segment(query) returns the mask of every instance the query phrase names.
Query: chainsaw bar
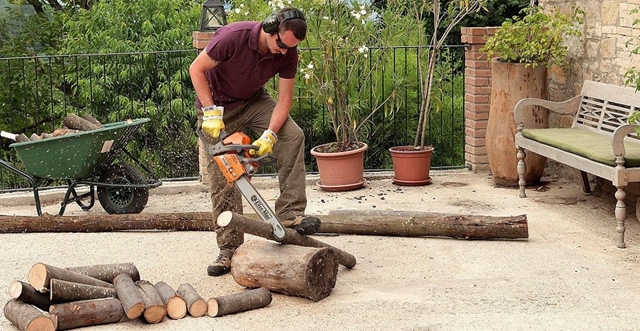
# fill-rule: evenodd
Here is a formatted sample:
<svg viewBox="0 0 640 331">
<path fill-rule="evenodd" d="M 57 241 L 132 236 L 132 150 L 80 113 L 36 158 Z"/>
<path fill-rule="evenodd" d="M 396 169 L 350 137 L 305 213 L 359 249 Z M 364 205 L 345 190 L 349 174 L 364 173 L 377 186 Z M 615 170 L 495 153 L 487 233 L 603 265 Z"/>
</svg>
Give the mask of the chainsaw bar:
<svg viewBox="0 0 640 331">
<path fill-rule="evenodd" d="M 262 220 L 268 223 L 272 226 L 274 236 L 278 241 L 285 238 L 285 232 L 283 226 L 266 202 L 249 182 L 245 176 L 236 179 L 234 183 L 254 210 Z"/>
</svg>

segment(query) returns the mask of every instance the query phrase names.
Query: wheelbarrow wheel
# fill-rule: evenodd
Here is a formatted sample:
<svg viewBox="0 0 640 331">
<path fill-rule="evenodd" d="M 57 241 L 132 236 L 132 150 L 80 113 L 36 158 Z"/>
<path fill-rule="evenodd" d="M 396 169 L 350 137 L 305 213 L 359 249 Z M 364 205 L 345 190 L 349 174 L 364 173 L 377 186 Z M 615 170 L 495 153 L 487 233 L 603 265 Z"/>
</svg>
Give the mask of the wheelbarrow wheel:
<svg viewBox="0 0 640 331">
<path fill-rule="evenodd" d="M 109 187 L 104 186 L 98 186 L 98 198 L 100 203 L 106 212 L 110 214 L 131 214 L 140 213 L 145 207 L 148 200 L 149 192 L 148 188 Z M 121 163 L 112 165 L 104 171 L 100 177 L 100 182 L 107 184 L 118 184 L 122 185 L 141 184 L 147 183 L 145 177 L 136 169 L 125 163 Z"/>
</svg>

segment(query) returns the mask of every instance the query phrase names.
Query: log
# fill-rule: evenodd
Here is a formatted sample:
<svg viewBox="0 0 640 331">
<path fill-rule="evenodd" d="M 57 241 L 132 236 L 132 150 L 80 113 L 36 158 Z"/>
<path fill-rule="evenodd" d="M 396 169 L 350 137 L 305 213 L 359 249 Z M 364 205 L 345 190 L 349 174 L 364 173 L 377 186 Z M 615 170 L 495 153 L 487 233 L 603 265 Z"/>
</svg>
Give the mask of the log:
<svg viewBox="0 0 640 331">
<path fill-rule="evenodd" d="M 214 225 L 211 212 L 191 212 L 189 213 L 129 214 L 99 215 L 67 216 L 44 214 L 40 216 L 26 216 L 4 215 L 0 216 L 0 233 L 27 233 L 50 232 L 105 232 L 135 230 L 156 230 L 179 231 L 214 231 Z"/>
<path fill-rule="evenodd" d="M 208 307 L 206 302 L 197 292 L 190 284 L 186 283 L 180 285 L 177 290 L 177 293 L 185 300 L 189 314 L 194 317 L 199 317 L 204 316 L 207 312 Z"/>
<path fill-rule="evenodd" d="M 114 323 L 121 321 L 125 315 L 121 302 L 115 298 L 101 298 L 78 301 L 56 304 L 52 305 L 49 311 L 50 318 L 54 325 L 56 330 L 65 330 L 75 328 L 105 324 Z"/>
<path fill-rule="evenodd" d="M 41 263 L 36 263 L 31 269 L 28 275 L 28 281 L 35 289 L 41 292 L 45 292 L 49 286 L 52 278 L 70 281 L 72 282 L 105 287 L 113 287 L 113 285 L 95 278 L 81 274 L 62 268 L 56 267 Z"/>
<path fill-rule="evenodd" d="M 56 137 L 74 133 L 76 133 L 79 131 L 77 130 L 73 130 L 66 127 L 62 127 L 64 128 L 59 128 L 55 130 L 54 131 L 52 134 L 53 137 Z"/>
<path fill-rule="evenodd" d="M 322 217 L 320 232 L 325 233 L 337 233 L 363 235 L 378 235 L 411 237 L 440 236 L 461 239 L 517 239 L 528 238 L 528 225 L 526 215 L 504 216 L 461 215 L 438 213 L 428 213 L 393 211 L 375 211 L 344 210 L 340 211 L 331 211 L 330 215 Z"/>
<path fill-rule="evenodd" d="M 115 276 L 121 273 L 127 273 L 132 279 L 135 282 L 141 279 L 137 267 L 132 263 L 117 263 L 113 264 L 106 264 L 72 267 L 66 268 L 66 269 L 98 279 L 110 283 L 112 283 Z"/>
<path fill-rule="evenodd" d="M 368 215 L 366 211 L 349 211 L 349 214 L 321 215 L 322 221 L 319 233 L 334 233 L 368 235 L 409 236 L 415 237 L 426 236 L 446 236 L 463 239 L 513 239 L 528 238 L 527 215 L 509 216 L 486 216 L 404 212 L 398 211 L 391 215 Z M 45 214 L 41 216 L 0 216 L 0 233 L 70 232 L 105 232 L 131 230 L 203 231 L 214 231 L 210 212 L 189 212 L 183 213 L 136 214 L 110 215 L 62 216 Z"/>
<path fill-rule="evenodd" d="M 229 295 L 212 298 L 208 299 L 208 310 L 207 314 L 212 317 L 217 317 L 225 315 L 238 313 L 259 308 L 265 307 L 271 303 L 272 299 L 271 292 L 265 288 L 259 288 Z"/>
<path fill-rule="evenodd" d="M 173 319 L 180 319 L 185 317 L 187 313 L 186 303 L 182 297 L 169 285 L 162 281 L 158 281 L 154 286 L 156 290 L 160 296 L 163 302 L 166 307 L 168 316 Z"/>
<path fill-rule="evenodd" d="M 41 140 L 42 138 L 38 135 L 35 133 L 31 133 L 33 134 L 29 137 L 30 141 Z"/>
<path fill-rule="evenodd" d="M 4 305 L 4 316 L 21 331 L 54 331 L 55 329 L 54 325 L 50 318 L 44 315 L 44 313 L 33 306 L 17 299 L 11 299 Z"/>
<path fill-rule="evenodd" d="M 307 247 L 292 245 L 284 245 L 271 242 L 254 240 L 246 242 L 235 250 L 231 264 L 231 273 L 234 279 L 239 285 L 251 288 L 263 287 L 272 291 L 294 296 L 304 297 L 317 302 L 327 297 L 333 289 L 336 283 L 338 267 L 338 256 L 332 248 Z"/>
<path fill-rule="evenodd" d="M 271 226 L 267 223 L 242 215 L 229 211 L 225 211 L 220 214 L 217 219 L 217 224 L 222 227 L 228 227 L 237 231 L 254 235 L 271 240 L 277 241 L 273 235 Z M 314 239 L 308 236 L 298 234 L 294 229 L 285 228 L 285 237 L 278 241 L 283 244 L 291 244 L 300 246 L 315 247 L 327 247 L 333 249 L 336 253 L 338 257 L 338 262 L 348 268 L 353 268 L 356 264 L 356 258 L 352 255 L 339 249 Z"/>
<path fill-rule="evenodd" d="M 130 276 L 125 273 L 116 276 L 113 283 L 119 299 L 122 303 L 123 309 L 127 317 L 132 320 L 140 317 L 143 313 L 145 309 L 145 305 L 137 287 Z"/>
<path fill-rule="evenodd" d="M 145 306 L 145 310 L 143 314 L 145 320 L 149 323 L 153 324 L 161 322 L 167 314 L 167 310 L 160 296 L 154 287 L 151 283 L 145 280 L 139 280 L 136 284 L 140 289 L 143 293 L 143 299 Z"/>
<path fill-rule="evenodd" d="M 51 300 L 47 294 L 39 292 L 34 287 L 27 283 L 19 280 L 15 280 L 10 283 L 8 289 L 8 293 L 11 298 L 17 299 L 23 302 L 31 304 L 35 306 L 44 311 L 48 311 L 51 304 Z"/>
<path fill-rule="evenodd" d="M 95 117 L 90 114 L 86 114 L 81 116 L 82 118 L 95 125 L 99 128 L 105 127 L 95 118 Z"/>
<path fill-rule="evenodd" d="M 87 131 L 96 129 L 100 128 L 100 127 L 79 116 L 72 113 L 68 113 L 66 117 L 65 117 L 63 121 L 63 125 L 68 128 L 74 130 Z"/>
<path fill-rule="evenodd" d="M 117 292 L 115 288 L 111 287 L 104 287 L 71 282 L 53 278 L 55 279 L 51 279 L 49 288 L 50 292 L 50 301 L 54 303 L 61 303 L 74 301 L 78 301 L 102 298 L 117 297 Z"/>
<path fill-rule="evenodd" d="M 27 137 L 24 133 L 20 133 L 16 138 L 16 142 L 26 142 L 30 141 L 29 137 Z"/>
</svg>

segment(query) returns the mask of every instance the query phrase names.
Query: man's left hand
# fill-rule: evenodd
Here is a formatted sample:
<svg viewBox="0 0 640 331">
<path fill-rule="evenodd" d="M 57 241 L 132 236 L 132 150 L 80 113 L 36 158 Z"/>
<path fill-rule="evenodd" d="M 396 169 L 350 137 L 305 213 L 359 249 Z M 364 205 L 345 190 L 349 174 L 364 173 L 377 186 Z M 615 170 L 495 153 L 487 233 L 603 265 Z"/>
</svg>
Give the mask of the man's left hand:
<svg viewBox="0 0 640 331">
<path fill-rule="evenodd" d="M 253 145 L 257 146 L 260 148 L 257 150 L 252 149 L 248 152 L 252 155 L 256 155 L 259 157 L 264 155 L 273 153 L 273 146 L 278 140 L 277 136 L 274 131 L 269 130 L 265 130 L 260 138 L 253 142 Z"/>
</svg>

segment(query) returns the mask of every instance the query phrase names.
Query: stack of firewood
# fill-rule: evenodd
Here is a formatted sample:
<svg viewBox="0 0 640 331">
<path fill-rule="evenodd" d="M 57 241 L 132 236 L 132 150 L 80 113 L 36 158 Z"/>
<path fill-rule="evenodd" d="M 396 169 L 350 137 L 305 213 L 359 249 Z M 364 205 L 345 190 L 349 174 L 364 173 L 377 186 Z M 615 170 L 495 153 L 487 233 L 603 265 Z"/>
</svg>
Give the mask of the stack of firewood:
<svg viewBox="0 0 640 331">
<path fill-rule="evenodd" d="M 7 319 L 21 330 L 63 330 L 101 324 L 113 323 L 141 318 L 148 323 L 160 323 L 167 317 L 179 320 L 188 314 L 194 317 L 202 317 L 208 313 L 213 317 L 267 306 L 271 301 L 271 292 L 264 288 L 242 292 L 237 294 L 212 298 L 207 303 L 189 283 L 181 284 L 176 291 L 164 281 L 157 281 L 154 286 L 150 281 L 141 279 L 137 267 L 131 263 L 107 264 L 68 268 L 61 268 L 41 263 L 33 265 L 28 275 L 28 282 L 16 280 L 9 285 L 8 292 L 11 299 L 5 304 L 4 314 Z"/>
<path fill-rule="evenodd" d="M 40 133 L 42 134 L 32 133 L 29 137 L 23 133 L 19 134 L 16 138 L 16 142 L 23 142 L 39 140 L 54 137 L 61 136 L 82 131 L 95 130 L 104 126 L 95 118 L 92 115 L 88 114 L 80 116 L 70 113 L 63 119 L 63 126 L 55 130 L 51 133 Z"/>
</svg>

